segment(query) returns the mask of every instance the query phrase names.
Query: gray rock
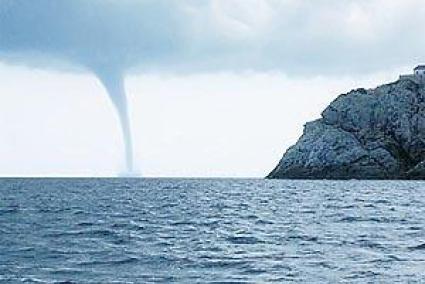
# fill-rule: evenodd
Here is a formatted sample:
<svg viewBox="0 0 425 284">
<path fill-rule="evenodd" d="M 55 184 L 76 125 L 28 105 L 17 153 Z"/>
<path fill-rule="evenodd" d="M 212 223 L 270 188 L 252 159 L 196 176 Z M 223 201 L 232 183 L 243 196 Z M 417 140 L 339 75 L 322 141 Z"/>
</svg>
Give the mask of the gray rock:
<svg viewBox="0 0 425 284">
<path fill-rule="evenodd" d="M 346 94 L 341 95 L 324 110 L 321 118 L 305 125 L 303 134 L 296 144 L 288 149 L 275 169 L 269 174 L 267 178 L 318 179 L 425 179 L 425 85 L 409 79 L 402 79 L 398 81 L 369 90 L 361 89 L 354 90 Z"/>
</svg>

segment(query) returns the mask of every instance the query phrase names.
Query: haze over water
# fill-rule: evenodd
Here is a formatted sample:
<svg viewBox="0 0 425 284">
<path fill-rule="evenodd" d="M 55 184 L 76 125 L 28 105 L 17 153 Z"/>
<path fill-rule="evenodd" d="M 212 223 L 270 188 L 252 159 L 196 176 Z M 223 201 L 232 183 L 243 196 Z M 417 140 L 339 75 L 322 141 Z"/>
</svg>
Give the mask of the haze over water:
<svg viewBox="0 0 425 284">
<path fill-rule="evenodd" d="M 307 283 L 419 283 L 425 278 L 424 261 L 425 240 L 424 235 L 425 182 L 409 181 L 292 181 L 237 179 L 1 179 L 0 184 L 0 283 L 215 283 L 230 282 L 245 283 L 284 282 Z"/>
</svg>

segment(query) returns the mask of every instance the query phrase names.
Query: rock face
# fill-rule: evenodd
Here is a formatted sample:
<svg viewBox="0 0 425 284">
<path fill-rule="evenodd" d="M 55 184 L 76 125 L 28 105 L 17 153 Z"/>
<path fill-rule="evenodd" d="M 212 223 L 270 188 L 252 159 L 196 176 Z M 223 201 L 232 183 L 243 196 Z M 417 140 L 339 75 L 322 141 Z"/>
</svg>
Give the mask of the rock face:
<svg viewBox="0 0 425 284">
<path fill-rule="evenodd" d="M 274 170 L 269 174 L 267 178 L 312 179 L 425 179 L 425 85 L 415 80 L 402 78 L 398 81 L 369 90 L 361 89 L 354 90 L 346 94 L 341 95 L 324 110 L 320 119 L 307 123 L 302 136 L 294 146 L 290 147 Z"/>
</svg>

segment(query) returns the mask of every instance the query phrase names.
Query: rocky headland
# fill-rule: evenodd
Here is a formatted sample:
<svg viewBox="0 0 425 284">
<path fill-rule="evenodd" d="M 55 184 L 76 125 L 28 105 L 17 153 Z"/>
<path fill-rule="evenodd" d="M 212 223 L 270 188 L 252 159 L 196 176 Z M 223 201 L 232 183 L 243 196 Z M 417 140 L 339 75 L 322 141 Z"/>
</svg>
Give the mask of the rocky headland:
<svg viewBox="0 0 425 284">
<path fill-rule="evenodd" d="M 413 76 L 402 76 L 396 82 L 380 86 L 375 89 L 356 89 L 340 96 L 336 99 L 323 111 L 320 119 L 307 123 L 304 127 L 303 134 L 295 145 L 288 149 L 276 167 L 267 177 L 271 178 L 294 179 L 425 179 L 425 82 Z"/>
</svg>

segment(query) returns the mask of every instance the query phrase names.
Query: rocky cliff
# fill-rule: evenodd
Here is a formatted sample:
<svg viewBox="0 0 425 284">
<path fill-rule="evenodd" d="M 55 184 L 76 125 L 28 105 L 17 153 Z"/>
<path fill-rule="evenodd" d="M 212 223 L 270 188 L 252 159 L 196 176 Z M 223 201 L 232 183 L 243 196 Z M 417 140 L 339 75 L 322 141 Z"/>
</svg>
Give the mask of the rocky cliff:
<svg viewBox="0 0 425 284">
<path fill-rule="evenodd" d="M 368 90 L 360 89 L 341 95 L 324 110 L 320 119 L 310 122 L 305 125 L 303 134 L 296 144 L 288 149 L 275 169 L 269 174 L 267 178 L 312 179 L 425 179 L 425 85 L 414 80 L 402 78 L 396 82 Z"/>
</svg>

